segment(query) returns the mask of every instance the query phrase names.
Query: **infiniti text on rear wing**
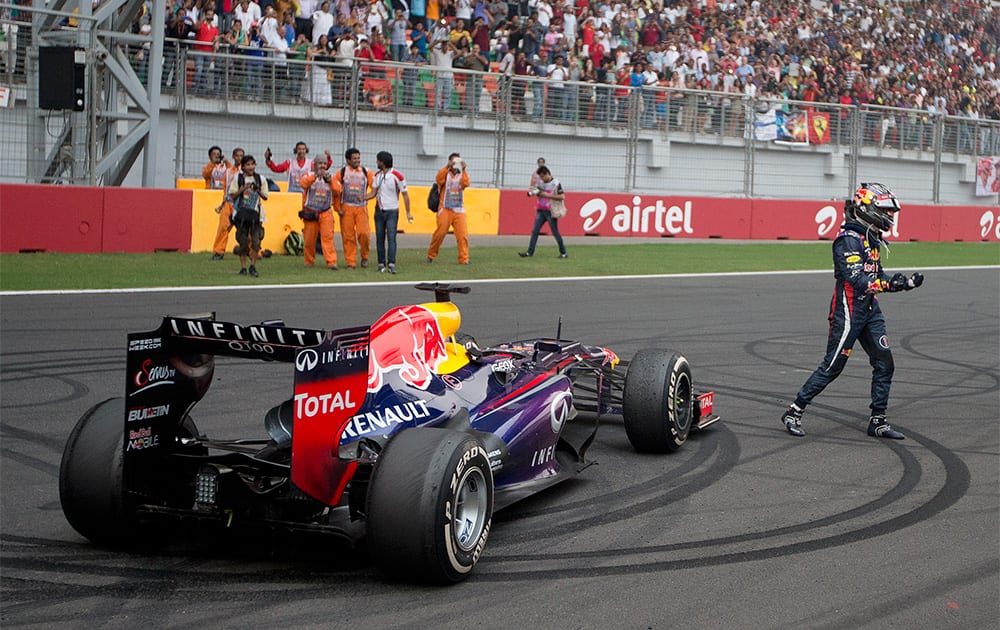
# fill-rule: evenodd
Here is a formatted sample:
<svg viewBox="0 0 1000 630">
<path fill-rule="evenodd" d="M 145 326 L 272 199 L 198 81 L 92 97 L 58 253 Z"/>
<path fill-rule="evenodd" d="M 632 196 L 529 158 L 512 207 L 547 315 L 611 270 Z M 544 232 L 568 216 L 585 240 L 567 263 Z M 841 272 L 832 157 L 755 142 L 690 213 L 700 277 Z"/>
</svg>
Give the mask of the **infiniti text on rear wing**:
<svg viewBox="0 0 1000 630">
<path fill-rule="evenodd" d="M 229 356 L 270 361 L 293 362 L 299 349 L 316 346 L 322 343 L 328 332 L 322 330 L 285 326 L 282 322 L 265 322 L 260 324 L 246 325 L 217 321 L 212 313 L 206 317 L 191 318 L 181 317 L 164 317 L 160 331 L 164 339 L 164 343 L 179 352 L 192 352 L 222 356 Z"/>
</svg>

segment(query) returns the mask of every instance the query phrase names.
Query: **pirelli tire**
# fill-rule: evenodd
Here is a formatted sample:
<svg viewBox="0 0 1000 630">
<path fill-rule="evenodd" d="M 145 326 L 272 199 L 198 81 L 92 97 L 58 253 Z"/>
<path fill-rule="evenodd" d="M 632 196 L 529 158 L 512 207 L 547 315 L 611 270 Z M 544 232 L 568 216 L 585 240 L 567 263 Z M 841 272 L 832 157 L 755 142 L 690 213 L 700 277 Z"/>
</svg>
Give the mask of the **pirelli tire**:
<svg viewBox="0 0 1000 630">
<path fill-rule="evenodd" d="M 456 583 L 468 577 L 482 555 L 490 532 L 494 500 L 494 482 L 486 450 L 477 438 L 465 432 L 432 428 L 414 428 L 401 431 L 387 443 L 374 467 L 368 490 L 366 524 L 369 553 L 380 570 L 391 578 L 405 581 L 443 584 Z"/>
<path fill-rule="evenodd" d="M 683 355 L 669 350 L 649 349 L 639 351 L 629 364 L 623 392 L 623 415 L 627 438 L 638 452 L 663 453 L 676 451 L 685 443 L 694 419 L 694 391 L 689 363 Z"/>
<path fill-rule="evenodd" d="M 123 485 L 123 462 L 125 401 L 121 398 L 111 398 L 95 405 L 78 420 L 67 441 L 61 461 L 59 475 L 59 492 L 62 509 L 67 520 L 75 530 L 95 544 L 112 547 L 128 547 L 137 541 L 143 532 L 141 525 L 136 519 L 135 506 L 128 500 Z M 190 417 L 185 417 L 179 435 L 197 436 L 197 429 Z"/>
</svg>

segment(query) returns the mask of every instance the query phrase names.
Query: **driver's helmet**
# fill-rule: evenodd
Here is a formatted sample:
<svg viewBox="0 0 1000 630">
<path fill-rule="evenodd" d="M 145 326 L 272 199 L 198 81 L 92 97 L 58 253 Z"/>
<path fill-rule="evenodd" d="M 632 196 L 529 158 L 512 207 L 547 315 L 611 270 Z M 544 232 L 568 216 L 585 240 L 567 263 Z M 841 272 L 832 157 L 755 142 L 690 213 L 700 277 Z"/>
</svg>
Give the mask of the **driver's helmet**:
<svg viewBox="0 0 1000 630">
<path fill-rule="evenodd" d="M 863 227 L 877 230 L 881 232 L 888 231 L 893 226 L 895 213 L 900 210 L 900 206 L 895 196 L 885 185 L 877 183 L 861 183 L 853 198 L 845 203 L 845 216 L 848 221 L 859 224 Z"/>
</svg>

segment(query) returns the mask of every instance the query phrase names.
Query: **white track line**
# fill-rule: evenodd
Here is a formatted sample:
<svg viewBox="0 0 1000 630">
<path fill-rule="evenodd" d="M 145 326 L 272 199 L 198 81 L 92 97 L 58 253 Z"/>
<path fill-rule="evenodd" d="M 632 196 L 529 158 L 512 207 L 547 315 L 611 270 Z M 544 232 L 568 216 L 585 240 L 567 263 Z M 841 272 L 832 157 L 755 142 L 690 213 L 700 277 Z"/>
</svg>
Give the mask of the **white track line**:
<svg viewBox="0 0 1000 630">
<path fill-rule="evenodd" d="M 435 282 L 435 280 L 415 279 L 406 281 L 389 281 L 264 285 L 164 287 L 105 289 L 53 290 L 0 291 L 0 297 L 63 295 L 128 294 L 215 291 L 272 290 L 305 289 L 343 287 L 409 286 L 422 282 Z M 687 278 L 790 275 L 831 274 L 831 268 L 819 270 L 767 271 L 749 272 L 716 272 L 698 273 L 592 276 L 480 279 L 437 281 L 460 285 L 468 284 L 515 283 L 583 281 L 620 280 L 645 280 Z M 1000 269 L 996 264 L 982 266 L 950 266 L 921 268 L 922 271 L 974 270 Z"/>
</svg>

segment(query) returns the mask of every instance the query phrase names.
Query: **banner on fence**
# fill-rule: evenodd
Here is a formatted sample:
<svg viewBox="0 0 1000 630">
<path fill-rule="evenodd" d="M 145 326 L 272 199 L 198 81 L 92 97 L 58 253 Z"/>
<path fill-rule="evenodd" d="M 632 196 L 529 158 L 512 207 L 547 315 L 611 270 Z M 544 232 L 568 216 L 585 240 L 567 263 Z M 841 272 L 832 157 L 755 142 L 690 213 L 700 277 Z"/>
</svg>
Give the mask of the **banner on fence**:
<svg viewBox="0 0 1000 630">
<path fill-rule="evenodd" d="M 824 144 L 830 142 L 830 118 L 828 113 L 818 112 L 807 110 L 795 112 L 787 112 L 776 109 L 772 109 L 755 114 L 754 125 L 754 138 L 758 140 L 773 141 L 777 144 L 790 145 L 797 145 Z"/>
<path fill-rule="evenodd" d="M 990 196 L 1000 194 L 1000 157 L 996 156 L 979 158 L 977 162 L 976 196 Z"/>
<path fill-rule="evenodd" d="M 767 141 L 776 140 L 778 136 L 777 117 L 777 112 L 773 108 L 765 112 L 759 112 L 755 114 L 753 126 L 754 128 L 754 139 L 758 140 Z"/>
<path fill-rule="evenodd" d="M 808 114 L 808 139 L 811 144 L 825 144 L 831 141 L 830 128 L 830 113 L 809 111 Z"/>
</svg>

